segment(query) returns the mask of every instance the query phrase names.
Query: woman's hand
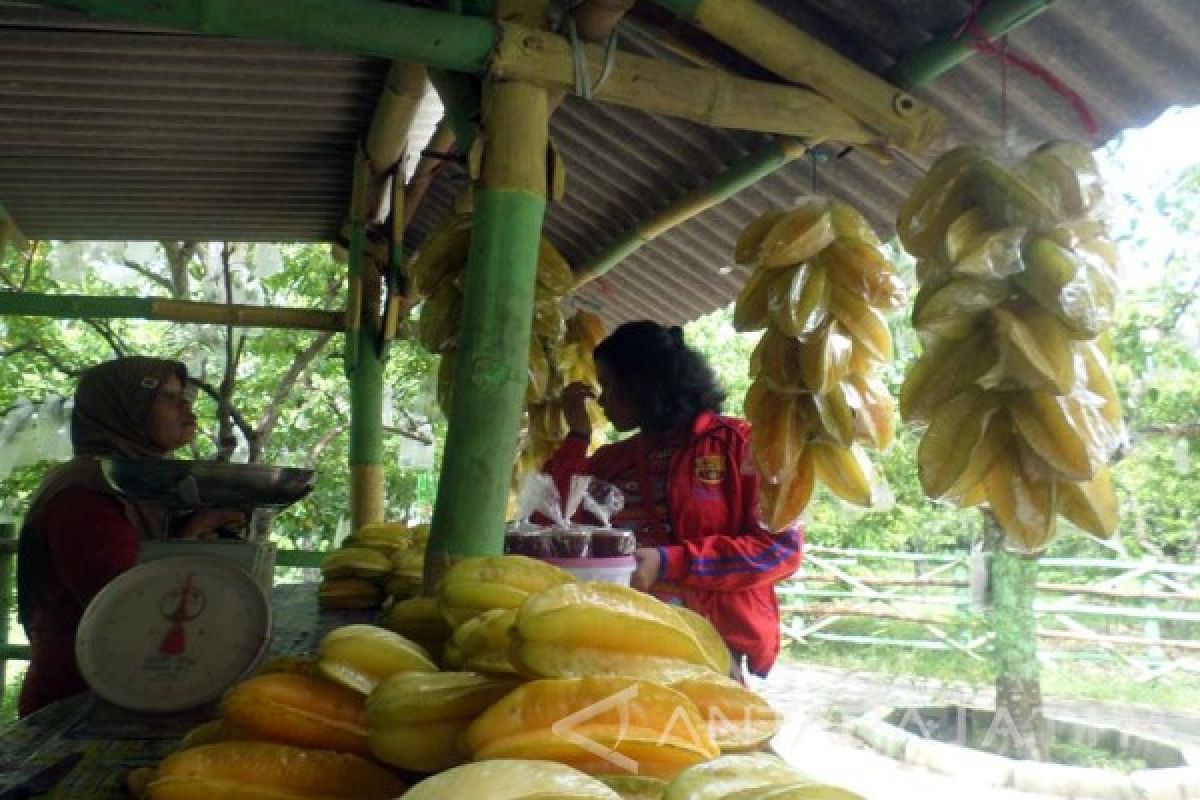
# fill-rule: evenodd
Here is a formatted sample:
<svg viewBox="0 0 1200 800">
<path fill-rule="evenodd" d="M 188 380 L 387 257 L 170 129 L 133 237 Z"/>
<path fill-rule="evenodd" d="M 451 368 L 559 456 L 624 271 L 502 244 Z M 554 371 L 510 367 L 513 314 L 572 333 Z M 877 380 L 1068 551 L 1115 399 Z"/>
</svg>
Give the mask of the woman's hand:
<svg viewBox="0 0 1200 800">
<path fill-rule="evenodd" d="M 634 554 L 636 564 L 635 569 L 631 577 L 631 587 L 647 593 L 653 584 L 658 581 L 662 561 L 660 551 L 655 547 L 637 548 Z"/>
<path fill-rule="evenodd" d="M 561 407 L 570 432 L 590 438 L 592 431 L 591 422 L 586 405 L 588 398 L 595 398 L 595 391 L 591 385 L 583 382 L 573 382 L 563 389 L 561 397 Z"/>
<path fill-rule="evenodd" d="M 215 535 L 218 530 L 224 527 L 242 527 L 246 521 L 246 515 L 240 511 L 217 509 L 205 509 L 194 513 L 183 521 L 176 534 L 178 538 L 203 538 Z"/>
</svg>

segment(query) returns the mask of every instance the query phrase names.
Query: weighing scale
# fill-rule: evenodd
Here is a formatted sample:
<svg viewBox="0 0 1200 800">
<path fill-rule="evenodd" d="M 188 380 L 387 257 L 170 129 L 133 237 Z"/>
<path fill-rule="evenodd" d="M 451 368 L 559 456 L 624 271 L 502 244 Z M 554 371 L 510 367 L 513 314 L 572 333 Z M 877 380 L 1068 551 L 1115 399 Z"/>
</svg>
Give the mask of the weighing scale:
<svg viewBox="0 0 1200 800">
<path fill-rule="evenodd" d="M 264 527 L 252 525 L 259 512 L 283 509 L 311 491 L 315 476 L 312 470 L 253 465 L 164 460 L 104 459 L 101 464 L 103 475 L 116 491 L 131 498 L 156 501 L 171 512 L 182 513 L 215 508 L 244 510 L 250 533 L 245 539 L 147 541 L 141 546 L 140 563 L 104 587 L 89 604 L 81 620 L 76 637 L 76 655 L 82 676 L 98 695 L 119 706 L 136 711 L 155 712 L 179 711 L 211 702 L 255 666 L 265 650 L 271 634 L 270 596 L 275 550 L 266 540 Z"/>
</svg>

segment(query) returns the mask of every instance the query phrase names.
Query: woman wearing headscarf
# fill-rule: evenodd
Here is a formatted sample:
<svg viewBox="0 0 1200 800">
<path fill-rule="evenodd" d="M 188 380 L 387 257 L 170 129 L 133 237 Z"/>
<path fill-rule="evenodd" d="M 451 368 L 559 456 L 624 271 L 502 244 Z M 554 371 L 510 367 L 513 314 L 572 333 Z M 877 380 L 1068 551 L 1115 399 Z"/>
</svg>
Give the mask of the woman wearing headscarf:
<svg viewBox="0 0 1200 800">
<path fill-rule="evenodd" d="M 136 563 L 141 540 L 166 538 L 166 513 L 161 507 L 120 497 L 110 488 L 100 472 L 100 458 L 163 458 L 196 438 L 196 420 L 192 410 L 193 393 L 184 364 L 171 360 L 136 356 L 115 359 L 89 368 L 79 377 L 71 420 L 72 460 L 50 469 L 35 492 L 20 532 L 18 552 L 18 611 L 31 646 L 31 659 L 17 704 L 22 717 L 58 699 L 87 690 L 74 658 L 74 635 L 87 604 L 104 586 Z M 202 511 L 187 517 L 172 535 L 183 537 L 201 536 L 242 517 L 235 512 Z"/>
<path fill-rule="evenodd" d="M 797 528 L 773 534 L 763 522 L 759 510 L 759 479 L 749 460 L 749 425 L 743 420 L 719 414 L 724 395 L 701 355 L 686 345 L 680 327 L 663 327 L 649 320 L 623 324 L 595 348 L 594 355 L 601 392 L 597 401 L 618 432 L 637 430 L 636 435 L 598 449 L 590 458 L 586 454 L 592 431 L 585 400 L 594 394 L 587 384 L 572 384 L 563 391 L 563 408 L 571 432 L 545 467 L 563 491 L 573 475 L 588 475 L 614 484 L 624 493 L 625 505 L 612 524 L 634 530 L 638 545 L 632 585 L 670 602 L 679 602 L 709 619 L 731 649 L 737 678 L 744 657 L 748 671 L 764 677 L 776 659 L 780 643 L 780 620 L 774 585 L 797 570 L 801 557 L 801 534 Z"/>
</svg>

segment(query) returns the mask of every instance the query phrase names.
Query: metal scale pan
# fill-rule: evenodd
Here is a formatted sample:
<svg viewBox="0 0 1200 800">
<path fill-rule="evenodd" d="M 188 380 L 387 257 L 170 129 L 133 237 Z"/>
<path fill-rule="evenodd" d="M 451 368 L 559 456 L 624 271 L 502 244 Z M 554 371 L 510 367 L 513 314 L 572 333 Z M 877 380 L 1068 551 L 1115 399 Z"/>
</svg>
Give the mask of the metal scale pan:
<svg viewBox="0 0 1200 800">
<path fill-rule="evenodd" d="M 135 499 L 154 500 L 171 509 L 186 510 L 209 508 L 248 509 L 264 508 L 278 510 L 286 507 L 307 495 L 315 484 L 315 470 L 254 464 L 238 464 L 181 460 L 108 458 L 101 461 L 101 468 L 108 483 L 121 494 Z"/>
</svg>

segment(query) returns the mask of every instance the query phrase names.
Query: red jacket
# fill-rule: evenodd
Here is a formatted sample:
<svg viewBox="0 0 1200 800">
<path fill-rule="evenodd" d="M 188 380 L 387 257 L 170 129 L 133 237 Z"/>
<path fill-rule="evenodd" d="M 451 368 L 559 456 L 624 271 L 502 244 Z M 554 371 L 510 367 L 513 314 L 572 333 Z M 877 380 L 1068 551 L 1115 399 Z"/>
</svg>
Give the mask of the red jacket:
<svg viewBox="0 0 1200 800">
<path fill-rule="evenodd" d="M 58 699 L 89 690 L 76 665 L 74 644 L 76 630 L 87 604 L 109 582 L 136 564 L 141 537 L 116 497 L 75 485 L 56 494 L 37 531 L 24 531 L 19 568 L 33 596 L 26 598 L 27 614 L 24 622 L 31 648 L 31 658 L 18 701 L 18 713 L 23 717 Z"/>
<path fill-rule="evenodd" d="M 734 651 L 746 654 L 750 671 L 764 676 L 775 662 L 780 644 L 780 619 L 774 584 L 794 573 L 801 562 L 802 534 L 798 528 L 774 535 L 763 523 L 759 511 L 759 479 L 749 460 L 749 426 L 747 422 L 706 411 L 697 416 L 686 439 L 671 458 L 667 474 L 666 496 L 672 543 L 659 547 L 663 560 L 662 578 L 665 592 L 677 594 L 686 606 L 709 619 Z M 601 447 L 590 459 L 586 456 L 587 442 L 582 437 L 569 435 L 545 467 L 562 491 L 573 475 L 589 475 L 615 484 L 629 496 L 648 499 L 652 493 L 646 484 L 647 442 L 640 433 L 621 442 Z M 612 523 L 619 528 L 623 516 L 619 513 Z"/>
</svg>

